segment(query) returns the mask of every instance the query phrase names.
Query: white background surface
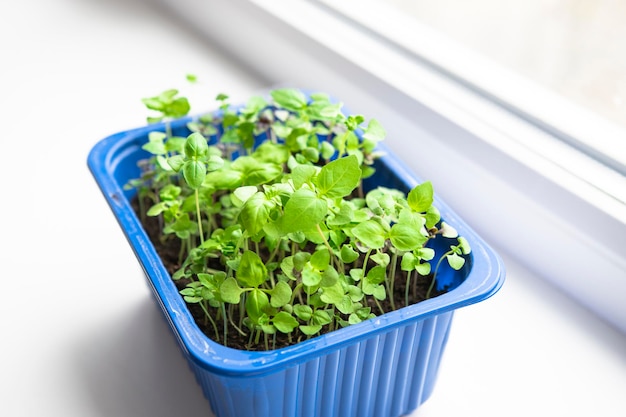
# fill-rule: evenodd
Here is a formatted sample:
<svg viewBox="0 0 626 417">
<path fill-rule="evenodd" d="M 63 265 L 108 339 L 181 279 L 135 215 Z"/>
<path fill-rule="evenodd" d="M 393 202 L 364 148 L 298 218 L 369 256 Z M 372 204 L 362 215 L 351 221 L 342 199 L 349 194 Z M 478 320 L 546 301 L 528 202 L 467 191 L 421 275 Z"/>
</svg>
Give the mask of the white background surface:
<svg viewBox="0 0 626 417">
<path fill-rule="evenodd" d="M 185 88 L 184 75 L 189 72 L 199 75 L 202 88 L 189 94 L 196 110 L 207 110 L 218 92 L 227 92 L 237 101 L 264 87 L 265 83 L 158 10 L 149 0 L 31 0 L 0 3 L 0 49 L 3 58 L 0 73 L 0 119 L 2 123 L 1 201 L 3 274 L 0 304 L 1 345 L 0 366 L 0 416 L 52 416 L 75 417 L 108 416 L 211 416 L 208 406 L 151 299 L 142 272 L 86 166 L 87 153 L 96 142 L 107 135 L 143 124 L 146 114 L 139 99 L 172 87 Z M 506 285 L 491 300 L 458 310 L 433 396 L 413 415 L 418 416 L 622 416 L 626 414 L 626 338 L 528 273 L 521 263 L 501 252 L 508 270 Z"/>
</svg>

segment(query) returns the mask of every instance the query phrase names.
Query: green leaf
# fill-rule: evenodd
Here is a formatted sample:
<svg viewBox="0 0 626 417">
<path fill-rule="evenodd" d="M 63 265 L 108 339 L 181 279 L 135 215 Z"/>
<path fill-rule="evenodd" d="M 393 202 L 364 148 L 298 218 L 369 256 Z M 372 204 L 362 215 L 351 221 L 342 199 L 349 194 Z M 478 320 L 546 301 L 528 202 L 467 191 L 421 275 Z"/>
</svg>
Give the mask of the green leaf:
<svg viewBox="0 0 626 417">
<path fill-rule="evenodd" d="M 318 310 L 313 313 L 313 315 L 312 320 L 314 324 L 320 325 L 324 325 L 328 324 L 332 321 L 332 317 L 331 316 L 327 311 L 322 310 Z"/>
<path fill-rule="evenodd" d="M 228 303 L 235 304 L 239 304 L 243 290 L 239 286 L 236 279 L 230 277 L 223 282 L 220 287 L 220 295 L 223 301 Z"/>
<path fill-rule="evenodd" d="M 157 216 L 163 212 L 164 211 L 168 209 L 167 203 L 166 202 L 162 202 L 154 205 L 149 208 L 146 214 L 152 217 Z"/>
<path fill-rule="evenodd" d="M 346 295 L 340 282 L 338 282 L 334 285 L 329 287 L 325 287 L 320 297 L 323 302 L 330 304 L 337 305 L 341 303 L 343 299 Z"/>
<path fill-rule="evenodd" d="M 242 207 L 247 200 L 258 192 L 258 188 L 255 186 L 244 186 L 236 188 L 231 195 L 231 200 L 235 207 Z"/>
<path fill-rule="evenodd" d="M 191 288 L 187 287 L 189 288 L 185 288 L 179 291 L 180 294 L 184 296 L 195 296 L 195 295 L 197 291 L 195 288 Z"/>
<path fill-rule="evenodd" d="M 185 162 L 184 157 L 181 155 L 174 155 L 174 156 L 167 158 L 167 162 L 172 169 L 176 172 L 179 172 L 182 168 Z"/>
<path fill-rule="evenodd" d="M 390 258 L 389 254 L 386 253 L 381 251 L 377 251 L 376 253 L 370 256 L 370 259 L 376 263 L 376 264 L 382 266 L 382 267 L 386 267 L 388 266 L 390 262 Z"/>
<path fill-rule="evenodd" d="M 313 228 L 323 220 L 327 211 L 327 205 L 325 201 L 317 197 L 315 193 L 308 189 L 303 188 L 294 192 L 284 208 L 284 214 L 281 220 L 281 228 L 284 234 L 300 231 L 305 231 Z"/>
<path fill-rule="evenodd" d="M 433 227 L 440 221 L 441 217 L 440 213 L 436 206 L 432 205 L 426 212 L 425 219 L 426 221 L 425 226 L 429 229 Z"/>
<path fill-rule="evenodd" d="M 351 325 L 360 323 L 363 320 L 355 313 L 353 313 L 349 315 L 349 317 L 348 321 Z"/>
<path fill-rule="evenodd" d="M 295 111 L 299 111 L 306 107 L 307 103 L 306 97 L 301 91 L 294 89 L 289 89 L 279 89 L 273 90 L 270 94 L 275 103 L 284 108 L 288 110 Z"/>
<path fill-rule="evenodd" d="M 211 172 L 207 174 L 206 181 L 210 184 L 217 189 L 222 190 L 235 189 L 243 184 L 244 174 L 239 171 L 231 169 L 222 169 L 217 171 Z"/>
<path fill-rule="evenodd" d="M 294 275 L 294 260 L 293 256 L 287 256 L 281 261 L 280 266 L 281 270 L 286 277 L 292 280 L 295 280 L 296 278 Z"/>
<path fill-rule="evenodd" d="M 164 107 L 163 103 L 156 97 L 152 97 L 150 98 L 144 98 L 141 100 L 144 105 L 150 110 L 161 111 Z"/>
<path fill-rule="evenodd" d="M 221 168 L 224 164 L 224 160 L 220 157 L 216 155 L 210 155 L 207 161 L 207 170 L 210 171 L 215 171 Z"/>
<path fill-rule="evenodd" d="M 355 281 L 357 281 L 357 282 L 363 279 L 364 275 L 364 270 L 361 268 L 351 268 L 349 272 L 350 277 Z"/>
<path fill-rule="evenodd" d="M 254 155 L 255 158 L 261 161 L 276 164 L 281 164 L 286 163 L 288 159 L 290 154 L 286 146 L 280 144 L 276 144 L 271 142 L 265 142 L 257 147 L 255 150 Z"/>
<path fill-rule="evenodd" d="M 325 269 L 322 275 L 322 281 L 320 282 L 320 286 L 323 287 L 329 287 L 334 285 L 338 282 L 339 275 L 335 268 L 331 266 L 330 266 L 326 269 Z"/>
<path fill-rule="evenodd" d="M 391 228 L 389 236 L 391 243 L 398 249 L 402 251 L 410 251 L 421 247 L 429 239 L 420 233 L 420 229 L 416 229 L 413 227 L 400 223 L 396 223 Z"/>
<path fill-rule="evenodd" d="M 231 168 L 243 173 L 243 179 L 244 185 L 258 185 L 266 183 L 278 177 L 283 173 L 282 168 L 280 165 L 260 161 L 250 156 L 240 156 L 231 164 Z"/>
<path fill-rule="evenodd" d="M 163 132 L 151 132 L 149 135 L 149 139 L 148 143 L 144 144 L 141 148 L 154 155 L 163 155 L 167 153 L 164 141 L 167 138 Z"/>
<path fill-rule="evenodd" d="M 311 319 L 313 312 L 312 308 L 307 305 L 297 304 L 293 306 L 293 311 L 295 315 L 299 318 L 304 321 L 308 321 Z"/>
<path fill-rule="evenodd" d="M 309 260 L 311 256 L 311 254 L 307 252 L 297 252 L 293 257 L 293 267 L 298 271 L 302 271 L 305 265 Z"/>
<path fill-rule="evenodd" d="M 356 238 L 369 248 L 376 249 L 383 247 L 386 239 L 385 235 L 385 231 L 382 225 L 378 222 L 374 220 L 368 220 L 363 222 L 352 228 L 352 232 Z"/>
<path fill-rule="evenodd" d="M 308 147 L 302 150 L 302 155 L 309 161 L 313 163 L 318 163 L 320 154 L 318 148 Z"/>
<path fill-rule="evenodd" d="M 311 165 L 297 164 L 291 171 L 291 175 L 295 189 L 301 189 L 302 185 L 311 181 L 313 177 L 317 174 L 317 169 L 315 166 Z"/>
<path fill-rule="evenodd" d="M 386 133 L 384 129 L 380 123 L 377 120 L 373 119 L 369 121 L 368 126 L 365 130 L 363 135 L 363 139 L 374 141 L 376 142 L 384 140 Z"/>
<path fill-rule="evenodd" d="M 305 335 L 310 336 L 317 334 L 322 328 L 322 326 L 320 325 L 300 325 L 299 328 Z"/>
<path fill-rule="evenodd" d="M 358 252 L 355 251 L 352 247 L 347 245 L 343 245 L 341 249 L 340 255 L 341 261 L 348 264 L 354 262 L 359 256 Z"/>
<path fill-rule="evenodd" d="M 175 118 L 179 118 L 187 115 L 190 109 L 190 105 L 187 98 L 181 97 L 175 100 L 167 106 L 166 114 L 168 117 Z"/>
<path fill-rule="evenodd" d="M 328 142 L 325 141 L 321 143 L 321 157 L 327 160 L 329 159 L 335 154 L 336 150 L 332 144 Z"/>
<path fill-rule="evenodd" d="M 410 271 L 414 270 L 416 265 L 418 262 L 418 258 L 411 252 L 407 252 L 403 254 L 401 262 L 401 269 L 404 271 Z"/>
<path fill-rule="evenodd" d="M 186 238 L 188 235 L 196 230 L 196 223 L 190 220 L 188 213 L 185 213 L 178 217 L 175 222 L 171 224 L 171 230 L 175 232 L 182 238 Z"/>
<path fill-rule="evenodd" d="M 186 137 L 175 136 L 171 136 L 167 141 L 165 145 L 168 152 L 180 153 L 184 153 L 184 145 L 187 139 Z"/>
<path fill-rule="evenodd" d="M 446 256 L 449 264 L 454 270 L 458 270 L 462 268 L 465 263 L 465 259 L 462 257 L 454 253 Z"/>
<path fill-rule="evenodd" d="M 330 103 L 327 98 L 322 100 L 315 100 L 310 104 L 309 109 L 311 117 L 320 120 L 335 120 L 341 113 L 342 103 Z M 310 98 L 314 98 L 313 96 Z"/>
<path fill-rule="evenodd" d="M 239 218 L 243 227 L 252 237 L 262 230 L 264 226 L 268 223 L 270 212 L 273 206 L 271 202 L 267 200 L 265 195 L 263 193 L 259 192 L 247 200 L 242 209 L 239 215 Z"/>
<path fill-rule="evenodd" d="M 264 283 L 267 277 L 267 270 L 260 257 L 255 252 L 247 250 L 242 254 L 239 265 L 236 272 L 237 281 L 244 287 L 257 287 Z"/>
<path fill-rule="evenodd" d="M 163 155 L 157 155 L 155 159 L 156 165 L 161 169 L 165 171 L 173 171 L 172 167 L 169 164 L 167 158 Z"/>
<path fill-rule="evenodd" d="M 458 233 L 456 229 L 447 223 L 446 222 L 442 222 L 440 228 L 441 235 L 447 238 L 456 238 L 458 237 Z"/>
<path fill-rule="evenodd" d="M 326 223 L 330 226 L 340 226 L 345 225 L 352 222 L 355 216 L 354 213 L 354 206 L 347 200 L 341 200 L 341 206 L 339 212 L 335 213 L 334 217 L 330 218 Z"/>
<path fill-rule="evenodd" d="M 203 162 L 190 160 L 184 163 L 183 168 L 183 175 L 187 183 L 192 189 L 196 189 L 200 188 L 206 176 L 206 167 Z"/>
<path fill-rule="evenodd" d="M 426 212 L 430 208 L 432 204 L 434 199 L 434 195 L 432 183 L 428 181 L 414 187 L 408 194 L 407 199 L 408 204 L 411 209 L 417 212 Z"/>
<path fill-rule="evenodd" d="M 458 238 L 459 246 L 463 254 L 467 255 L 467 254 L 471 253 L 471 248 L 469 243 L 466 238 L 465 238 L 461 236 L 459 237 Z"/>
<path fill-rule="evenodd" d="M 418 273 L 423 276 L 427 276 L 431 271 L 431 264 L 427 262 L 423 262 L 416 265 L 415 268 Z"/>
<path fill-rule="evenodd" d="M 309 261 L 310 263 L 315 269 L 323 271 L 329 266 L 330 260 L 330 254 L 327 248 L 323 247 L 315 251 L 312 255 Z"/>
<path fill-rule="evenodd" d="M 274 325 L 270 324 L 260 324 L 261 329 L 263 333 L 270 335 L 272 335 L 276 333 L 276 328 Z M 259 319 L 259 322 L 262 323 L 268 321 L 268 317 L 266 316 L 264 317 Z"/>
<path fill-rule="evenodd" d="M 355 155 L 350 155 L 333 161 L 325 165 L 315 179 L 314 182 L 318 190 L 321 194 L 331 198 L 339 198 L 349 195 L 358 185 L 361 175 L 358 159 Z"/>
<path fill-rule="evenodd" d="M 247 297 L 245 305 L 247 314 L 251 321 L 256 324 L 259 323 L 259 319 L 265 314 L 265 310 L 269 307 L 269 300 L 267 295 L 262 291 L 258 289 L 253 289 Z"/>
<path fill-rule="evenodd" d="M 386 299 L 386 293 L 385 286 L 381 285 L 379 285 L 374 287 L 372 294 L 376 299 L 381 300 L 381 301 Z"/>
<path fill-rule="evenodd" d="M 433 259 L 435 255 L 435 253 L 434 249 L 424 247 L 416 251 L 416 255 L 417 255 L 422 259 L 428 261 L 429 261 Z"/>
<path fill-rule="evenodd" d="M 299 324 L 297 320 L 291 315 L 284 311 L 277 313 L 272 320 L 273 325 L 275 326 L 277 330 L 283 333 L 288 333 L 292 332 L 296 328 L 297 328 Z"/>
<path fill-rule="evenodd" d="M 203 158 L 207 156 L 209 150 L 206 138 L 201 134 L 197 132 L 192 132 L 187 138 L 184 148 L 184 152 L 186 157 L 195 160 Z"/>
<path fill-rule="evenodd" d="M 349 285 L 348 288 L 348 294 L 352 302 L 358 302 L 363 299 L 364 295 L 361 289 L 357 286 L 353 285 Z"/>
<path fill-rule="evenodd" d="M 386 268 L 382 266 L 376 266 L 372 268 L 369 271 L 366 276 L 366 280 L 370 283 L 375 284 L 380 284 L 384 282 L 386 277 Z"/>
<path fill-rule="evenodd" d="M 285 282 L 279 281 L 276 285 L 271 291 L 271 300 L 270 298 L 271 306 L 278 308 L 287 304 L 291 301 L 292 291 L 291 287 Z"/>
<path fill-rule="evenodd" d="M 322 279 L 322 273 L 318 270 L 313 268 L 310 264 L 306 264 L 302 272 L 302 283 L 307 286 L 314 287 L 320 284 Z"/>
</svg>

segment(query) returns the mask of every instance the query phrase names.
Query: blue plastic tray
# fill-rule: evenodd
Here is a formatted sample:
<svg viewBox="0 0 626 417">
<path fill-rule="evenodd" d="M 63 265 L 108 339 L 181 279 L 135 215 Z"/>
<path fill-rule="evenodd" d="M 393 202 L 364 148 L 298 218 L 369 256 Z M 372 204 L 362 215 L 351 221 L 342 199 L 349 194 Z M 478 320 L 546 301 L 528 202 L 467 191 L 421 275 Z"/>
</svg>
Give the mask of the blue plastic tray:
<svg viewBox="0 0 626 417">
<path fill-rule="evenodd" d="M 472 253 L 461 272 L 447 268 L 438 274 L 438 284 L 450 289 L 445 294 L 306 341 L 294 346 L 265 352 L 248 352 L 225 347 L 211 340 L 200 331 L 130 205 L 134 191 L 122 189 L 128 181 L 139 176 L 137 161 L 148 156 L 140 147 L 147 141 L 148 133 L 158 128 L 153 125 L 115 134 L 102 140 L 93 147 L 88 157 L 88 166 L 143 268 L 151 288 L 188 362 L 211 405 L 213 412 L 219 417 L 255 416 L 260 417 L 333 417 L 395 417 L 409 413 L 425 400 L 432 391 L 449 332 L 454 310 L 487 299 L 501 287 L 504 279 L 504 267 L 498 255 L 442 201 L 436 197 L 435 202 L 445 220 L 470 242 Z M 408 190 L 421 181 L 388 150 L 381 146 L 387 153 L 378 163 L 376 175 L 368 186 L 382 185 Z M 172 124 L 176 135 L 187 135 L 186 124 L 190 119 L 181 119 Z"/>
</svg>

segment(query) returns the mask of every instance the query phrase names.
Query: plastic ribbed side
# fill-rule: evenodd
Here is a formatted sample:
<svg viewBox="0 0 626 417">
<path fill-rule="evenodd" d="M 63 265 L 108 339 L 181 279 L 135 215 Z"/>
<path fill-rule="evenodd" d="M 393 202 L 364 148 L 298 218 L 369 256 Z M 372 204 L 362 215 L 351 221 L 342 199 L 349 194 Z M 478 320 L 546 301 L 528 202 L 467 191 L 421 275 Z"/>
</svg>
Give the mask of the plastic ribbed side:
<svg viewBox="0 0 626 417">
<path fill-rule="evenodd" d="M 214 375 L 190 363 L 216 417 L 397 417 L 410 413 L 429 397 L 433 389 L 442 354 L 447 341 L 453 315 L 452 311 L 374 337 L 272 374 L 252 377 Z"/>
</svg>

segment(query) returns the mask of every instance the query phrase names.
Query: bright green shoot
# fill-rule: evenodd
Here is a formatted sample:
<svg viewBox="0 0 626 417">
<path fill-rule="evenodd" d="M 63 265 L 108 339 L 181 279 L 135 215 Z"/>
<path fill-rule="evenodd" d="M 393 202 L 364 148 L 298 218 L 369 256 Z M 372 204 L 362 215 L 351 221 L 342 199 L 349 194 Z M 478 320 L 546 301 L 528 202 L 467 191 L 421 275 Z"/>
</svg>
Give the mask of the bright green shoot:
<svg viewBox="0 0 626 417">
<path fill-rule="evenodd" d="M 213 338 L 227 346 L 240 339 L 249 349 L 271 349 L 354 324 L 418 301 L 417 285 L 423 285 L 429 298 L 444 262 L 455 271 L 462 268 L 471 252 L 469 244 L 453 227 L 442 220 L 435 204 L 433 185 L 427 180 L 407 192 L 381 186 L 365 191 L 363 180 L 375 174 L 379 153 L 377 145 L 386 135 L 380 122 L 360 115 L 345 114 L 342 106 L 321 93 L 306 94 L 301 91 L 287 88 L 272 90 L 268 97 L 255 97 L 239 108 L 230 107 L 226 93 L 216 96 L 217 112 L 195 118 L 186 125 L 190 130 L 186 137 L 173 137 L 170 132 L 153 132 L 143 148 L 150 153 L 149 168 L 142 171 L 142 177 L 130 183 L 147 203 L 147 215 L 158 218 L 163 229 L 160 239 L 180 247 L 179 268 L 172 277 L 185 285 L 180 292 L 188 304 L 198 304 Z M 172 120 L 188 115 L 190 103 L 173 89 L 142 101 L 149 109 L 158 113 L 149 122 Z M 430 243 L 436 238 L 446 249 L 435 251 Z"/>
</svg>

